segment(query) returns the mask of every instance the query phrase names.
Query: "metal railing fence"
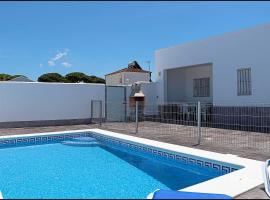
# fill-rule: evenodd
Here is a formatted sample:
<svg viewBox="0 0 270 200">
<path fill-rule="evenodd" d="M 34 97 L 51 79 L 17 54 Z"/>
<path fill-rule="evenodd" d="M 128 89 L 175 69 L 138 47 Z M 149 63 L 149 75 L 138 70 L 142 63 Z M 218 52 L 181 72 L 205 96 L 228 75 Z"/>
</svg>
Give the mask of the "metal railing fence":
<svg viewBox="0 0 270 200">
<path fill-rule="evenodd" d="M 186 145 L 209 145 L 218 147 L 223 146 L 227 148 L 237 148 L 243 150 L 247 149 L 257 151 L 270 152 L 270 104 L 256 104 L 238 105 L 214 104 L 202 102 L 182 103 L 169 103 L 161 104 L 138 102 L 134 103 L 124 102 L 106 102 L 106 106 L 111 108 L 109 113 L 105 110 L 106 116 L 102 121 L 102 128 L 118 132 L 130 134 L 136 134 L 143 137 L 165 141 L 170 143 L 174 143 Z"/>
</svg>

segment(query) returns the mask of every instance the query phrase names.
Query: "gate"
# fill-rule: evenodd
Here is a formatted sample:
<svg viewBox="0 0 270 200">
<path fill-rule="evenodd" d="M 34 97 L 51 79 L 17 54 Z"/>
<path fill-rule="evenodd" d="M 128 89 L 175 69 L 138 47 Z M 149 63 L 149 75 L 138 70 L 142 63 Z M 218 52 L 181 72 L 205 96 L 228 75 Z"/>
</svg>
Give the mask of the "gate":
<svg viewBox="0 0 270 200">
<path fill-rule="evenodd" d="M 102 101 L 100 100 L 91 100 L 91 123 L 98 123 L 101 127 L 102 119 Z"/>
<path fill-rule="evenodd" d="M 126 87 L 124 86 L 106 86 L 105 91 L 105 117 L 107 122 L 121 122 L 126 121 L 127 116 L 126 93 Z"/>
</svg>

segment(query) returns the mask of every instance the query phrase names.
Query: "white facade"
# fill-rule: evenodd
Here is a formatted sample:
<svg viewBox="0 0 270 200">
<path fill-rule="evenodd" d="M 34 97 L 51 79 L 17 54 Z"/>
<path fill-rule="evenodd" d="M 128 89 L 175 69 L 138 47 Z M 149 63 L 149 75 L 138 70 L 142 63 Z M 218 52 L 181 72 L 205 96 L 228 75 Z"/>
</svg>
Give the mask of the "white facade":
<svg viewBox="0 0 270 200">
<path fill-rule="evenodd" d="M 120 73 L 117 73 L 115 74 L 106 75 L 105 77 L 105 81 L 107 85 L 122 85 L 123 81 L 122 74 Z"/>
<path fill-rule="evenodd" d="M 109 85 L 127 85 L 132 84 L 138 81 L 149 81 L 150 79 L 150 73 L 146 72 L 118 72 L 120 73 L 116 73 L 110 74 L 105 76 L 106 84 Z"/>
<path fill-rule="evenodd" d="M 79 119 L 86 119 L 91 117 L 91 100 L 100 100 L 105 101 L 105 88 L 104 84 L 68 83 L 40 83 L 36 82 L 32 83 L 18 82 L 0 82 L 0 122 L 36 121 L 45 120 L 56 120 Z"/>
<path fill-rule="evenodd" d="M 158 96 L 160 96 L 160 102 L 173 101 L 180 101 L 183 99 L 187 101 L 197 101 L 191 95 L 191 87 L 185 94 L 187 98 L 182 98 L 183 93 L 177 93 L 179 90 L 187 90 L 187 84 L 193 85 L 191 82 L 184 84 L 186 77 L 182 78 L 181 75 L 174 74 L 172 70 L 184 68 L 186 69 L 197 66 L 210 65 L 212 69 L 208 73 L 211 80 L 211 94 L 208 100 L 217 103 L 231 103 L 236 104 L 260 102 L 266 103 L 270 103 L 270 93 L 268 88 L 270 84 L 270 58 L 269 54 L 270 50 L 270 25 L 263 25 L 237 32 L 230 33 L 200 41 L 191 42 L 186 44 L 158 50 L 155 53 L 155 57 L 158 75 L 157 77 L 158 91 Z M 242 68 L 251 68 L 251 78 L 252 94 L 245 96 L 238 96 L 237 91 L 237 70 Z M 202 72 L 198 71 L 191 74 L 204 78 L 206 71 Z M 173 96 L 167 95 L 174 92 L 178 94 Z M 171 82 L 175 82 L 173 85 Z"/>
</svg>

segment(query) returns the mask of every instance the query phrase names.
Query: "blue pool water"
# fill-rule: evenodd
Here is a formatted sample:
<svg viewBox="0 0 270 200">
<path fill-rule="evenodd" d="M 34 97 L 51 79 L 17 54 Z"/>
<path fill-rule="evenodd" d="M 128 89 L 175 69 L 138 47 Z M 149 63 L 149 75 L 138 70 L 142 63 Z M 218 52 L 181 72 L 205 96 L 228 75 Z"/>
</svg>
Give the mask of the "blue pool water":
<svg viewBox="0 0 270 200">
<path fill-rule="evenodd" d="M 171 189 L 176 190 L 205 181 L 220 175 L 207 170 L 189 168 L 181 164 L 177 165 L 169 164 L 157 159 L 132 153 L 108 146 L 81 147 L 69 146 L 58 143 L 53 144 L 48 144 L 0 149 L 0 190 L 5 198 L 146 198 L 147 195 L 158 188 L 163 189 Z"/>
</svg>

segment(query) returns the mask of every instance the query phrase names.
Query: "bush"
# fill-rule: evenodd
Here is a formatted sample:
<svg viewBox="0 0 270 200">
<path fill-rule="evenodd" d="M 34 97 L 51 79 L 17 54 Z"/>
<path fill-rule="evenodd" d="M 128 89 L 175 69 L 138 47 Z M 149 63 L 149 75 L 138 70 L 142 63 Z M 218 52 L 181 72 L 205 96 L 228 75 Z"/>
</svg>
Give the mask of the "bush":
<svg viewBox="0 0 270 200">
<path fill-rule="evenodd" d="M 38 79 L 39 82 L 68 82 L 63 76 L 57 73 L 49 73 L 41 75 Z"/>
</svg>

